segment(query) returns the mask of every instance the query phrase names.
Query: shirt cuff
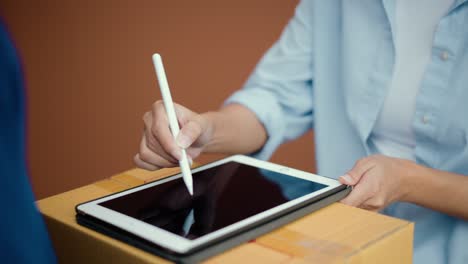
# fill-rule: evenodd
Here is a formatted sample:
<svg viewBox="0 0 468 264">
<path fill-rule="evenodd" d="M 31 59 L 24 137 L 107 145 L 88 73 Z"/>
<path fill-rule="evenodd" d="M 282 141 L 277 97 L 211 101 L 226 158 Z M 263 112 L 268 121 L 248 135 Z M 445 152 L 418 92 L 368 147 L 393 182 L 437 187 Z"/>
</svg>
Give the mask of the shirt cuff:
<svg viewBox="0 0 468 264">
<path fill-rule="evenodd" d="M 268 160 L 274 152 L 283 142 L 283 138 L 285 127 L 285 122 L 282 122 L 283 116 L 281 107 L 272 94 L 266 91 L 258 89 L 244 89 L 237 91 L 228 98 L 224 103 L 224 105 L 235 103 L 243 105 L 252 111 L 263 125 L 266 130 L 268 138 L 263 147 L 259 150 L 249 155 L 253 157 L 264 160 Z"/>
</svg>

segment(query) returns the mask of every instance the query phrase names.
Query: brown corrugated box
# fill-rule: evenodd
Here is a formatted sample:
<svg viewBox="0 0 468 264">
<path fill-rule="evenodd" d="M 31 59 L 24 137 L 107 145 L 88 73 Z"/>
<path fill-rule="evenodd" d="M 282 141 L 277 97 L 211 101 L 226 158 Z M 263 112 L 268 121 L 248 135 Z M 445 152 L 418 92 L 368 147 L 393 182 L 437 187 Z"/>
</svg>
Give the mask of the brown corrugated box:
<svg viewBox="0 0 468 264">
<path fill-rule="evenodd" d="M 322 263 L 412 263 L 413 223 L 367 211 L 335 203 L 268 234 L 234 248 L 207 260 L 207 263 Z M 60 263 L 164 263 L 168 261 L 77 224 L 75 217 L 75 206 L 80 203 L 133 187 L 176 173 L 179 169 L 164 169 L 154 172 L 150 172 L 138 169 L 132 169 L 104 180 L 38 201 L 38 206 L 44 217 Z"/>
</svg>

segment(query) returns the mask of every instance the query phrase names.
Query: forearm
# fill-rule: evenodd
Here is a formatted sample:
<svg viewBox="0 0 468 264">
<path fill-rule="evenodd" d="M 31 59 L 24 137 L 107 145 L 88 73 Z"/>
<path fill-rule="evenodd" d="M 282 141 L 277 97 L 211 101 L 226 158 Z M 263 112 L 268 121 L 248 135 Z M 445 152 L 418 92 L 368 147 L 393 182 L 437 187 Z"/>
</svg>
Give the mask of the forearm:
<svg viewBox="0 0 468 264">
<path fill-rule="evenodd" d="M 437 170 L 425 167 L 416 164 L 414 169 L 409 171 L 405 183 L 408 191 L 404 197 L 404 200 L 410 202 L 439 211 L 453 216 L 468 220 L 468 206 L 466 203 L 468 200 L 468 176 Z"/>
<path fill-rule="evenodd" d="M 245 154 L 254 152 L 260 149 L 265 143 L 267 139 L 267 133 L 264 127 L 253 112 L 247 108 L 239 104 L 230 104 L 215 112 L 209 112 L 201 114 L 211 122 L 212 132 L 212 136 L 210 141 L 205 148 L 205 152 L 211 152 L 235 154 Z"/>
</svg>

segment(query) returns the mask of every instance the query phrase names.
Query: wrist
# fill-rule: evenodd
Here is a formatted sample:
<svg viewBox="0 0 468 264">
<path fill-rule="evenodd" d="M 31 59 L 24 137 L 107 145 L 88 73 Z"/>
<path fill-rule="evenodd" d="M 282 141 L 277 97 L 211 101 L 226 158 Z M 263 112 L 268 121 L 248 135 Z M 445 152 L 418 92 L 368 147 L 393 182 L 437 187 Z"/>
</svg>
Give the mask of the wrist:
<svg viewBox="0 0 468 264">
<path fill-rule="evenodd" d="M 205 126 L 205 133 L 210 136 L 208 136 L 208 140 L 205 145 L 204 150 L 204 152 L 216 152 L 217 138 L 217 134 L 216 119 L 219 113 L 217 112 L 209 111 L 211 112 L 207 112 L 200 114 L 201 118 L 204 120 Z"/>
<path fill-rule="evenodd" d="M 402 194 L 400 200 L 406 202 L 415 202 L 415 196 L 417 196 L 418 189 L 419 189 L 422 183 L 421 176 L 427 174 L 426 170 L 429 169 L 414 162 L 410 161 L 405 161 L 405 165 L 403 169 L 403 176 L 401 180 L 401 186 Z"/>
</svg>

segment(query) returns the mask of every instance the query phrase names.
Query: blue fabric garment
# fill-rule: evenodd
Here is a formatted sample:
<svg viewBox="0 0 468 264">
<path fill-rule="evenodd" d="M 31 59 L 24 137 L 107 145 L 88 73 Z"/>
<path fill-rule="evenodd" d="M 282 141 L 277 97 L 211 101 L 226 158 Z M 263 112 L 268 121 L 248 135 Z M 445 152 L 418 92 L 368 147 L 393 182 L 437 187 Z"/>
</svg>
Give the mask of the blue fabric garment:
<svg viewBox="0 0 468 264">
<path fill-rule="evenodd" d="M 395 12 L 395 0 L 325 1 L 306 0 L 301 2 L 279 39 L 261 60 L 243 88 L 232 95 L 225 103 L 241 103 L 254 112 L 266 128 L 269 137 L 264 147 L 254 156 L 267 160 L 281 143 L 296 138 L 312 128 L 315 132 L 317 167 L 319 174 L 336 178 L 351 168 L 358 159 L 377 152 L 369 140 L 392 77 L 395 54 L 391 27 Z M 417 163 L 430 167 L 461 174 L 468 175 L 468 102 L 468 7 L 466 1 L 457 0 L 448 13 L 440 22 L 434 36 L 432 56 L 423 78 L 417 99 L 413 125 L 416 141 L 415 155 Z M 464 221 L 413 204 L 396 203 L 384 210 L 387 214 L 415 222 L 414 263 L 468 263 L 468 224 Z M 449 53 L 448 60 L 443 59 L 442 52 Z"/>
<path fill-rule="evenodd" d="M 0 200 L 3 206 L 0 218 L 0 259 L 6 263 L 52 263 L 56 262 L 44 223 L 34 204 L 34 199 L 27 175 L 25 160 L 25 150 L 23 82 L 19 63 L 13 46 L 2 24 L 0 22 Z"/>
</svg>

